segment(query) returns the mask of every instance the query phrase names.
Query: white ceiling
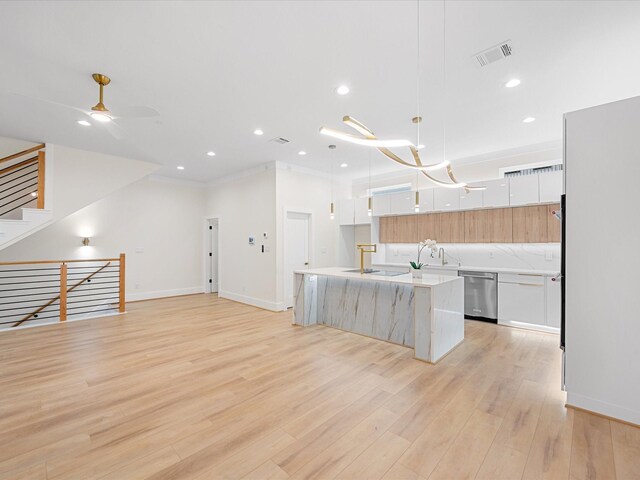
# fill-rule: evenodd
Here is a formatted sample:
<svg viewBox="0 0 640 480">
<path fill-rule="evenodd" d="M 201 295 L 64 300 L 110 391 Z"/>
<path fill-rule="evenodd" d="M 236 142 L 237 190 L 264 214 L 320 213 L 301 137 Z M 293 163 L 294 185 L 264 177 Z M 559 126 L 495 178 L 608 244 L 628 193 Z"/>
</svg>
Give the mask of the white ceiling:
<svg viewBox="0 0 640 480">
<path fill-rule="evenodd" d="M 372 174 L 395 170 L 393 164 L 375 151 L 330 140 L 318 134 L 320 125 L 342 128 L 341 117 L 348 113 L 365 123 L 382 138 L 417 138 L 410 118 L 416 114 L 416 1 L 184 2 L 19 2 L 0 2 L 0 90 L 88 108 L 97 102 L 97 88 L 90 76 L 94 71 L 107 74 L 113 78 L 105 93 L 105 103 L 112 108 L 147 104 L 162 113 L 157 119 L 119 121 L 126 138 L 117 141 L 99 123 L 87 128 L 76 124 L 82 113 L 17 96 L 0 94 L 0 135 L 62 144 L 162 163 L 161 175 L 207 181 L 275 160 L 329 172 L 333 163 L 336 173 L 353 178 L 367 175 L 370 158 Z M 640 2 L 450 1 L 446 5 L 446 95 L 442 79 L 443 51 L 443 2 L 421 2 L 421 142 L 426 144 L 425 159 L 436 161 L 443 156 L 443 125 L 446 111 L 446 157 L 459 159 L 559 140 L 562 136 L 562 113 L 640 94 L 640 65 L 637 48 L 640 43 Z M 512 39 L 514 56 L 480 69 L 471 55 L 507 39 Z M 513 76 L 522 79 L 521 86 L 508 90 L 502 85 Z M 343 82 L 351 87 L 351 94 L 341 97 L 333 90 Z M 268 141 L 279 135 L 292 141 L 285 146 Z M 537 122 L 523 125 L 522 118 L 536 116 Z M 261 138 L 252 133 L 258 126 L 266 133 Z M 338 150 L 329 153 L 328 143 L 338 143 Z M 337 167 L 342 161 L 350 164 L 345 170 Z M 208 149 L 217 152 L 215 157 L 205 156 Z"/>
</svg>

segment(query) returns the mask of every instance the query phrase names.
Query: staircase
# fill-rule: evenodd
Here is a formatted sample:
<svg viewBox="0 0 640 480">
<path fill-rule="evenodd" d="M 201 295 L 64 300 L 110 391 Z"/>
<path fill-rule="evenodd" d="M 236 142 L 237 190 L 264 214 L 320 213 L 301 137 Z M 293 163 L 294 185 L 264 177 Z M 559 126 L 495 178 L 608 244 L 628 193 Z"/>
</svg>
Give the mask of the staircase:
<svg viewBox="0 0 640 480">
<path fill-rule="evenodd" d="M 48 223 L 52 221 L 52 212 L 45 209 L 45 174 L 46 156 L 44 143 L 10 155 L 0 159 L 0 250 L 18 241 Z"/>
</svg>

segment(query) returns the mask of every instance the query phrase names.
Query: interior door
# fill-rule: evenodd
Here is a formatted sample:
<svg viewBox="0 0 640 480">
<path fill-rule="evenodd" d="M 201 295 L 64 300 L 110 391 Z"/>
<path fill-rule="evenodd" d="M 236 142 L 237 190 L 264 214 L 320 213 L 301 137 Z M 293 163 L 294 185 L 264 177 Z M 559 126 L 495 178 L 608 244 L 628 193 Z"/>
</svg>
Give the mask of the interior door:
<svg viewBox="0 0 640 480">
<path fill-rule="evenodd" d="M 288 309 L 293 306 L 293 272 L 296 270 L 302 270 L 310 268 L 309 261 L 309 237 L 310 215 L 301 213 L 292 212 L 288 212 L 285 227 L 285 260 L 284 297 L 285 305 Z"/>
</svg>

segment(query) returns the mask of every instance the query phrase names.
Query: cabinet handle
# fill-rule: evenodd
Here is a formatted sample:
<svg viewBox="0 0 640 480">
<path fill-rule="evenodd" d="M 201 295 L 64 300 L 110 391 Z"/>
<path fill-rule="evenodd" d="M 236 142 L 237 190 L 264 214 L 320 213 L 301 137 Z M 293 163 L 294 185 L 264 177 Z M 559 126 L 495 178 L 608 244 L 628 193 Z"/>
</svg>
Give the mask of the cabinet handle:
<svg viewBox="0 0 640 480">
<path fill-rule="evenodd" d="M 544 285 L 535 284 L 521 283 L 515 283 L 518 285 L 526 286 L 539 287 L 543 287 Z"/>
</svg>

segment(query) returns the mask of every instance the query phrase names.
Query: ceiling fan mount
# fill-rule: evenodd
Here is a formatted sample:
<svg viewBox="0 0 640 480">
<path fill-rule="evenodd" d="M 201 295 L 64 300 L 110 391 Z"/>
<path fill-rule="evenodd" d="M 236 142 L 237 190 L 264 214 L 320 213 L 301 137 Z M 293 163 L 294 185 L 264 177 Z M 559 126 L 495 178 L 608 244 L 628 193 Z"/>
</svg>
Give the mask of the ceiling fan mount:
<svg viewBox="0 0 640 480">
<path fill-rule="evenodd" d="M 98 82 L 99 88 L 99 101 L 96 105 L 91 108 L 91 110 L 101 112 L 109 112 L 109 109 L 104 105 L 103 100 L 103 88 L 110 83 L 111 79 L 107 76 L 103 74 L 95 73 L 91 76 L 97 84 Z"/>
</svg>

